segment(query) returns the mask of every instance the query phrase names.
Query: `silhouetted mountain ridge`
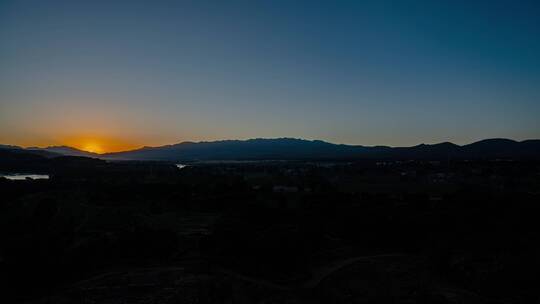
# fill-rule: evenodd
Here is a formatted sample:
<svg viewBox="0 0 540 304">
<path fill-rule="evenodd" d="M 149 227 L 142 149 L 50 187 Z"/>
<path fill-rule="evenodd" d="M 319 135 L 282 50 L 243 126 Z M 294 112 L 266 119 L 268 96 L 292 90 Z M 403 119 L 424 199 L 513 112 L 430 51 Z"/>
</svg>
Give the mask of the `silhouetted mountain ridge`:
<svg viewBox="0 0 540 304">
<path fill-rule="evenodd" d="M 410 147 L 367 146 L 355 145 L 335 144 L 319 140 L 310 140 L 290 138 L 280 138 L 272 139 L 256 138 L 245 140 L 229 140 L 194 142 L 184 142 L 176 144 L 158 147 L 147 147 L 130 151 L 104 154 L 99 157 L 108 159 L 155 160 L 180 161 L 213 160 L 261 160 L 330 159 L 438 159 L 461 158 L 540 158 L 540 140 L 528 140 L 520 142 L 507 139 L 488 139 L 462 146 L 447 142 L 435 144 L 422 144 Z"/>
<path fill-rule="evenodd" d="M 67 146 L 48 146 L 50 147 L 42 148 L 36 148 L 42 150 L 60 154 L 68 156 L 81 156 L 88 157 L 99 158 L 100 155 L 96 153 L 91 152 Z"/>
<path fill-rule="evenodd" d="M 450 142 L 443 142 L 435 144 L 421 144 L 409 147 L 369 146 L 337 144 L 330 143 L 320 140 L 311 140 L 291 138 L 277 138 L 273 139 L 256 138 L 244 140 L 226 140 L 193 142 L 187 141 L 174 144 L 155 147 L 146 146 L 138 149 L 128 151 L 100 154 L 89 152 L 66 146 L 55 146 L 44 148 L 25 148 L 2 145 L 0 148 L 22 152 L 31 152 L 50 157 L 61 155 L 91 157 L 112 160 L 147 160 L 182 161 L 237 160 L 296 160 L 319 159 L 462 159 L 494 159 L 498 158 L 513 159 L 540 159 L 540 140 L 526 140 L 519 142 L 514 140 L 501 138 L 487 139 L 461 146 Z"/>
</svg>

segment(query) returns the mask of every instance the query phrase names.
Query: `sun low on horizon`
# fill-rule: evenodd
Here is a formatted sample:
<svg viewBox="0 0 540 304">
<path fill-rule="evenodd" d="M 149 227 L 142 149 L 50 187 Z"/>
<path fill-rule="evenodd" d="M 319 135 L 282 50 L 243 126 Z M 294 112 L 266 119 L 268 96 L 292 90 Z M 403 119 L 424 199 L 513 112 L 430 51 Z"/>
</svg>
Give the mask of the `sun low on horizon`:
<svg viewBox="0 0 540 304">
<path fill-rule="evenodd" d="M 99 153 L 104 153 L 106 152 L 101 144 L 97 142 L 86 142 L 88 143 L 83 143 L 80 148 L 80 149 L 88 152 Z"/>
<path fill-rule="evenodd" d="M 89 152 L 101 154 L 105 153 L 118 152 L 130 150 L 134 149 L 139 148 L 139 145 L 131 143 L 117 139 L 109 138 L 86 138 L 77 138 L 62 140 L 62 145 L 72 147 L 81 150 Z"/>
</svg>

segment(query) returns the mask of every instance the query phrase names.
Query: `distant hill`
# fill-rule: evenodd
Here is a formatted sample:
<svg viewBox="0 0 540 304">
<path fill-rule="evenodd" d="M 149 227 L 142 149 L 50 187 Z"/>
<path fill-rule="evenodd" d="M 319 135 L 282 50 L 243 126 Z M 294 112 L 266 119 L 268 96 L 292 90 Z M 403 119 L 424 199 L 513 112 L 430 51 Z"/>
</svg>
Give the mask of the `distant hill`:
<svg viewBox="0 0 540 304">
<path fill-rule="evenodd" d="M 13 145 L 8 145 L 0 144 L 0 149 L 23 149 L 22 147 Z"/>
<path fill-rule="evenodd" d="M 62 155 L 50 152 L 37 150 L 29 150 L 18 147 L 12 147 L 14 146 L 7 147 L 4 145 L 0 147 L 0 173 L 5 172 L 31 172 L 36 173 L 45 171 L 45 169 L 50 160 L 55 157 L 61 157 Z"/>
<path fill-rule="evenodd" d="M 106 162 L 102 159 L 80 156 L 64 155 L 62 154 L 43 150 L 39 148 L 23 148 L 4 145 L 0 147 L 0 173 L 6 173 L 10 172 L 21 173 L 43 173 L 48 174 L 68 171 L 77 172 L 84 168 L 88 168 L 95 169 L 97 165 L 101 165 Z"/>
<path fill-rule="evenodd" d="M 279 160 L 334 159 L 464 159 L 468 158 L 483 159 L 508 158 L 512 159 L 533 158 L 540 158 L 540 140 L 528 140 L 520 142 L 507 139 L 489 139 L 462 146 L 447 142 L 436 144 L 423 144 L 411 147 L 363 146 L 335 144 L 317 140 L 308 140 L 288 138 L 270 139 L 229 140 L 208 142 L 185 142 L 177 144 L 158 147 L 147 147 L 130 151 L 104 154 L 99 157 L 107 159 L 144 160 L 186 161 L 209 160 Z"/>
<path fill-rule="evenodd" d="M 67 146 L 49 146 L 51 147 L 42 148 L 38 148 L 38 149 L 46 151 L 64 155 L 69 156 L 81 156 L 86 157 L 99 158 L 99 154 L 82 150 L 75 148 Z"/>
<path fill-rule="evenodd" d="M 173 145 L 158 147 L 146 147 L 136 150 L 124 152 L 105 154 L 101 156 L 110 159 L 129 159 L 152 160 L 172 160 L 176 161 L 187 160 L 247 160 L 276 159 L 306 159 L 329 158 L 346 158 L 357 154 L 365 148 L 358 146 L 338 145 L 320 141 L 311 141 L 299 139 L 282 138 L 278 139 L 267 139 L 229 140 L 206 142 L 185 142 Z"/>
<path fill-rule="evenodd" d="M 155 147 L 145 147 L 130 151 L 100 154 L 93 153 L 66 146 L 59 146 L 43 148 L 29 148 L 25 149 L 14 146 L 0 146 L 0 149 L 23 152 L 30 152 L 48 157 L 53 157 L 61 155 L 90 157 L 111 160 L 146 160 L 179 161 L 241 160 L 301 160 L 386 159 L 495 159 L 499 158 L 508 159 L 540 159 L 540 140 L 526 140 L 520 142 L 508 139 L 488 139 L 461 146 L 448 142 L 436 144 L 422 144 L 410 147 L 367 146 L 335 144 L 317 140 L 309 140 L 289 138 L 263 139 L 259 138 L 246 140 L 227 140 L 207 142 L 183 142 L 178 144 Z"/>
<path fill-rule="evenodd" d="M 51 146 L 43 148 L 37 147 L 33 147 L 23 148 L 19 146 L 9 145 L 4 145 L 0 144 L 0 151 L 8 151 L 28 154 L 29 153 L 51 158 L 61 156 L 77 156 L 84 157 L 99 158 L 101 154 L 94 153 L 67 146 Z"/>
<path fill-rule="evenodd" d="M 0 155 L 3 157 L 10 157 L 23 158 L 28 157 L 32 158 L 36 156 L 48 158 L 52 158 L 64 155 L 63 154 L 38 148 L 23 148 L 18 146 L 6 145 L 0 145 Z"/>
</svg>

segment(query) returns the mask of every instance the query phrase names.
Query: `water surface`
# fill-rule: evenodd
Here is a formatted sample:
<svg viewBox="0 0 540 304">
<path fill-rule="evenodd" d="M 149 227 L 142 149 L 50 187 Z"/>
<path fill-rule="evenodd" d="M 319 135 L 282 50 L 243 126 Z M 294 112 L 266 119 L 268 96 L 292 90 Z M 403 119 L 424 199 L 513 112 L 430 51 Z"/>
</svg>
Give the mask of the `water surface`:
<svg viewBox="0 0 540 304">
<path fill-rule="evenodd" d="M 36 179 L 49 179 L 49 175 L 41 174 L 20 174 L 17 173 L 13 174 L 0 174 L 0 177 L 2 177 L 6 178 L 10 180 L 17 180 Z"/>
</svg>

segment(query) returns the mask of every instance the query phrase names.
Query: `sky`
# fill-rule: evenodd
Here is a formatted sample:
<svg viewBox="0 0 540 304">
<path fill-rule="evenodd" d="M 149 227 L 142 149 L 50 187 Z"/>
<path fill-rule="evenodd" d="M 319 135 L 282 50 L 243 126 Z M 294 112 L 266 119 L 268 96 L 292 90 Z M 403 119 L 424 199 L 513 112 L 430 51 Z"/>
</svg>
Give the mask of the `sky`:
<svg viewBox="0 0 540 304">
<path fill-rule="evenodd" d="M 0 143 L 27 146 L 71 145 L 99 153 L 188 141 L 286 137 L 316 139 L 348 144 L 406 146 L 447 141 L 463 144 L 486 138 L 502 137 L 520 140 L 540 137 L 540 2 L 536 1 L 223 1 L 114 1 L 0 0 Z"/>
</svg>

